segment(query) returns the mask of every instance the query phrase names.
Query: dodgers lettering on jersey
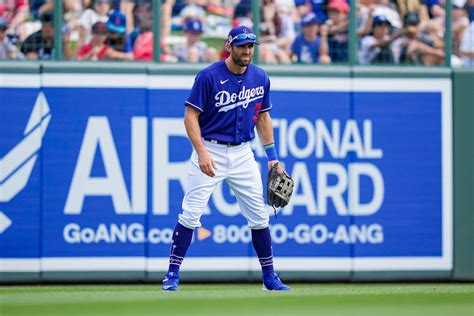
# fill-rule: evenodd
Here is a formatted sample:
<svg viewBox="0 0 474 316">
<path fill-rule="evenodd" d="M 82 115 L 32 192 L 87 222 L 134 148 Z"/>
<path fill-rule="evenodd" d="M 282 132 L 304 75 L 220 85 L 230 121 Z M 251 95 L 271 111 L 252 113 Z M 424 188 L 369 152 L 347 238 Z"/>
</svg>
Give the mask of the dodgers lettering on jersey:
<svg viewBox="0 0 474 316">
<path fill-rule="evenodd" d="M 197 75 L 189 97 L 185 104 L 192 107 L 201 112 L 199 119 L 202 137 L 221 141 L 238 143 L 249 141 L 255 138 L 254 128 L 259 114 L 270 110 L 272 106 L 270 100 L 270 81 L 266 73 L 260 67 L 250 64 L 243 75 L 234 75 L 227 67 L 224 61 L 220 61 L 204 69 Z"/>
</svg>

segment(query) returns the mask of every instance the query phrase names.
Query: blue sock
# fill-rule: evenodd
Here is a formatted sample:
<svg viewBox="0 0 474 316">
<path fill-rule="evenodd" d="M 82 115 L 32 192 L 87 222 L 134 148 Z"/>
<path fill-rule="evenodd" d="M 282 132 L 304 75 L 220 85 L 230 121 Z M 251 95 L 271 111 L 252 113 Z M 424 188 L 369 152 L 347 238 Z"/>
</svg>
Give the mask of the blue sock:
<svg viewBox="0 0 474 316">
<path fill-rule="evenodd" d="M 168 272 L 173 272 L 178 273 L 182 262 L 183 261 L 192 239 L 193 233 L 194 231 L 178 223 L 175 228 L 172 240 L 173 240 L 171 248 L 170 253 L 169 267 Z"/>
<path fill-rule="evenodd" d="M 261 265 L 262 269 L 263 276 L 266 276 L 274 272 L 273 263 L 273 259 L 271 241 L 271 237 L 269 228 L 256 230 L 252 229 L 251 231 L 252 235 L 252 241 Z"/>
</svg>

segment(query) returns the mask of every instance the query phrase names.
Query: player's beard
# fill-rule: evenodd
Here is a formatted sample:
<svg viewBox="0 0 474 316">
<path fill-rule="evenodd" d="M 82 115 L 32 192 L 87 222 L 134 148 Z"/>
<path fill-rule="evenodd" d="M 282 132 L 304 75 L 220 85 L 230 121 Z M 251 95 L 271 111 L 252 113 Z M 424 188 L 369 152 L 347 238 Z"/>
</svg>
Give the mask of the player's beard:
<svg viewBox="0 0 474 316">
<path fill-rule="evenodd" d="M 247 56 L 249 57 L 248 61 L 245 61 L 240 57 L 232 51 L 231 52 L 231 57 L 234 63 L 239 66 L 241 67 L 245 67 L 249 65 L 251 63 L 252 59 L 252 53 L 251 53 Z"/>
</svg>

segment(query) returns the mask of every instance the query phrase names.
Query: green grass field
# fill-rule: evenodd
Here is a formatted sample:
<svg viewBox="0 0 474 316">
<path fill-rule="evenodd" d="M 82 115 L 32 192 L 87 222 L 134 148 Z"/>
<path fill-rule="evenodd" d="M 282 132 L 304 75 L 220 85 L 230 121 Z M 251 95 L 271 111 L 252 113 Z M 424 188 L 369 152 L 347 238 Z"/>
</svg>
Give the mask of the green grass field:
<svg viewBox="0 0 474 316">
<path fill-rule="evenodd" d="M 291 284 L 292 292 L 263 292 L 259 284 L 191 285 L 183 284 L 179 292 L 170 293 L 161 291 L 159 285 L 122 285 L 58 286 L 0 286 L 0 316 L 21 315 L 131 315 L 135 316 L 152 315 L 240 315 L 343 315 L 347 316 L 398 315 L 402 316 L 417 315 L 447 315 L 451 316 L 474 315 L 474 284 Z"/>
</svg>

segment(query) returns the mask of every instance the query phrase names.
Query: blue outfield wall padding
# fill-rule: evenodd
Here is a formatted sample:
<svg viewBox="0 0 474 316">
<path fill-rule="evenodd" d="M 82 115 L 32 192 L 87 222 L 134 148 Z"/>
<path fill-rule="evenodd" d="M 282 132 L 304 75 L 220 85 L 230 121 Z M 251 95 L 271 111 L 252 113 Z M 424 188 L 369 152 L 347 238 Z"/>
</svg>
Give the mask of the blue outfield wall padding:
<svg viewBox="0 0 474 316">
<path fill-rule="evenodd" d="M 451 84 L 449 78 L 422 79 L 346 78 L 295 78 L 290 82 L 284 77 L 273 76 L 272 81 L 272 118 L 275 129 L 275 141 L 279 157 L 295 180 L 295 191 L 290 204 L 270 219 L 276 269 L 295 279 L 327 280 L 332 276 L 338 280 L 363 279 L 371 272 L 403 279 L 403 270 L 410 279 L 417 273 L 443 277 L 452 270 L 452 203 Z M 42 140 L 38 156 L 42 169 L 35 163 L 25 185 L 13 199 L 1 202 L 1 212 L 13 222 L 0 235 L 2 262 L 36 266 L 46 280 L 60 280 L 69 273 L 82 272 L 88 281 L 101 271 L 113 279 L 114 272 L 125 271 L 124 279 L 155 280 L 166 270 L 172 233 L 181 207 L 192 148 L 183 125 L 184 103 L 194 79 L 190 76 L 91 74 L 72 77 L 60 74 L 44 74 L 42 90 L 0 86 L 1 101 L 15 106 L 2 107 L 1 119 L 10 124 L 1 124 L 0 155 L 4 157 L 35 132 L 24 129 L 30 125 L 40 126 Z M 251 280 L 258 278 L 260 268 L 252 248 L 250 231 L 229 186 L 225 182 L 218 186 L 202 216 L 202 227 L 196 229 L 191 247 L 181 269 L 187 278 L 197 280 L 215 270 L 224 278 L 226 274 Z M 267 172 L 265 152 L 257 140 L 252 146 L 264 182 Z M 27 160 L 0 183 L 3 188 L 26 168 Z M 30 123 L 35 103 L 40 102 L 39 123 Z M 232 102 L 232 96 L 222 93 L 216 106 Z M 29 272 L 15 269 L 0 265 L 0 272 Z M 244 87 L 243 96 L 252 94 L 251 87 Z"/>
</svg>

